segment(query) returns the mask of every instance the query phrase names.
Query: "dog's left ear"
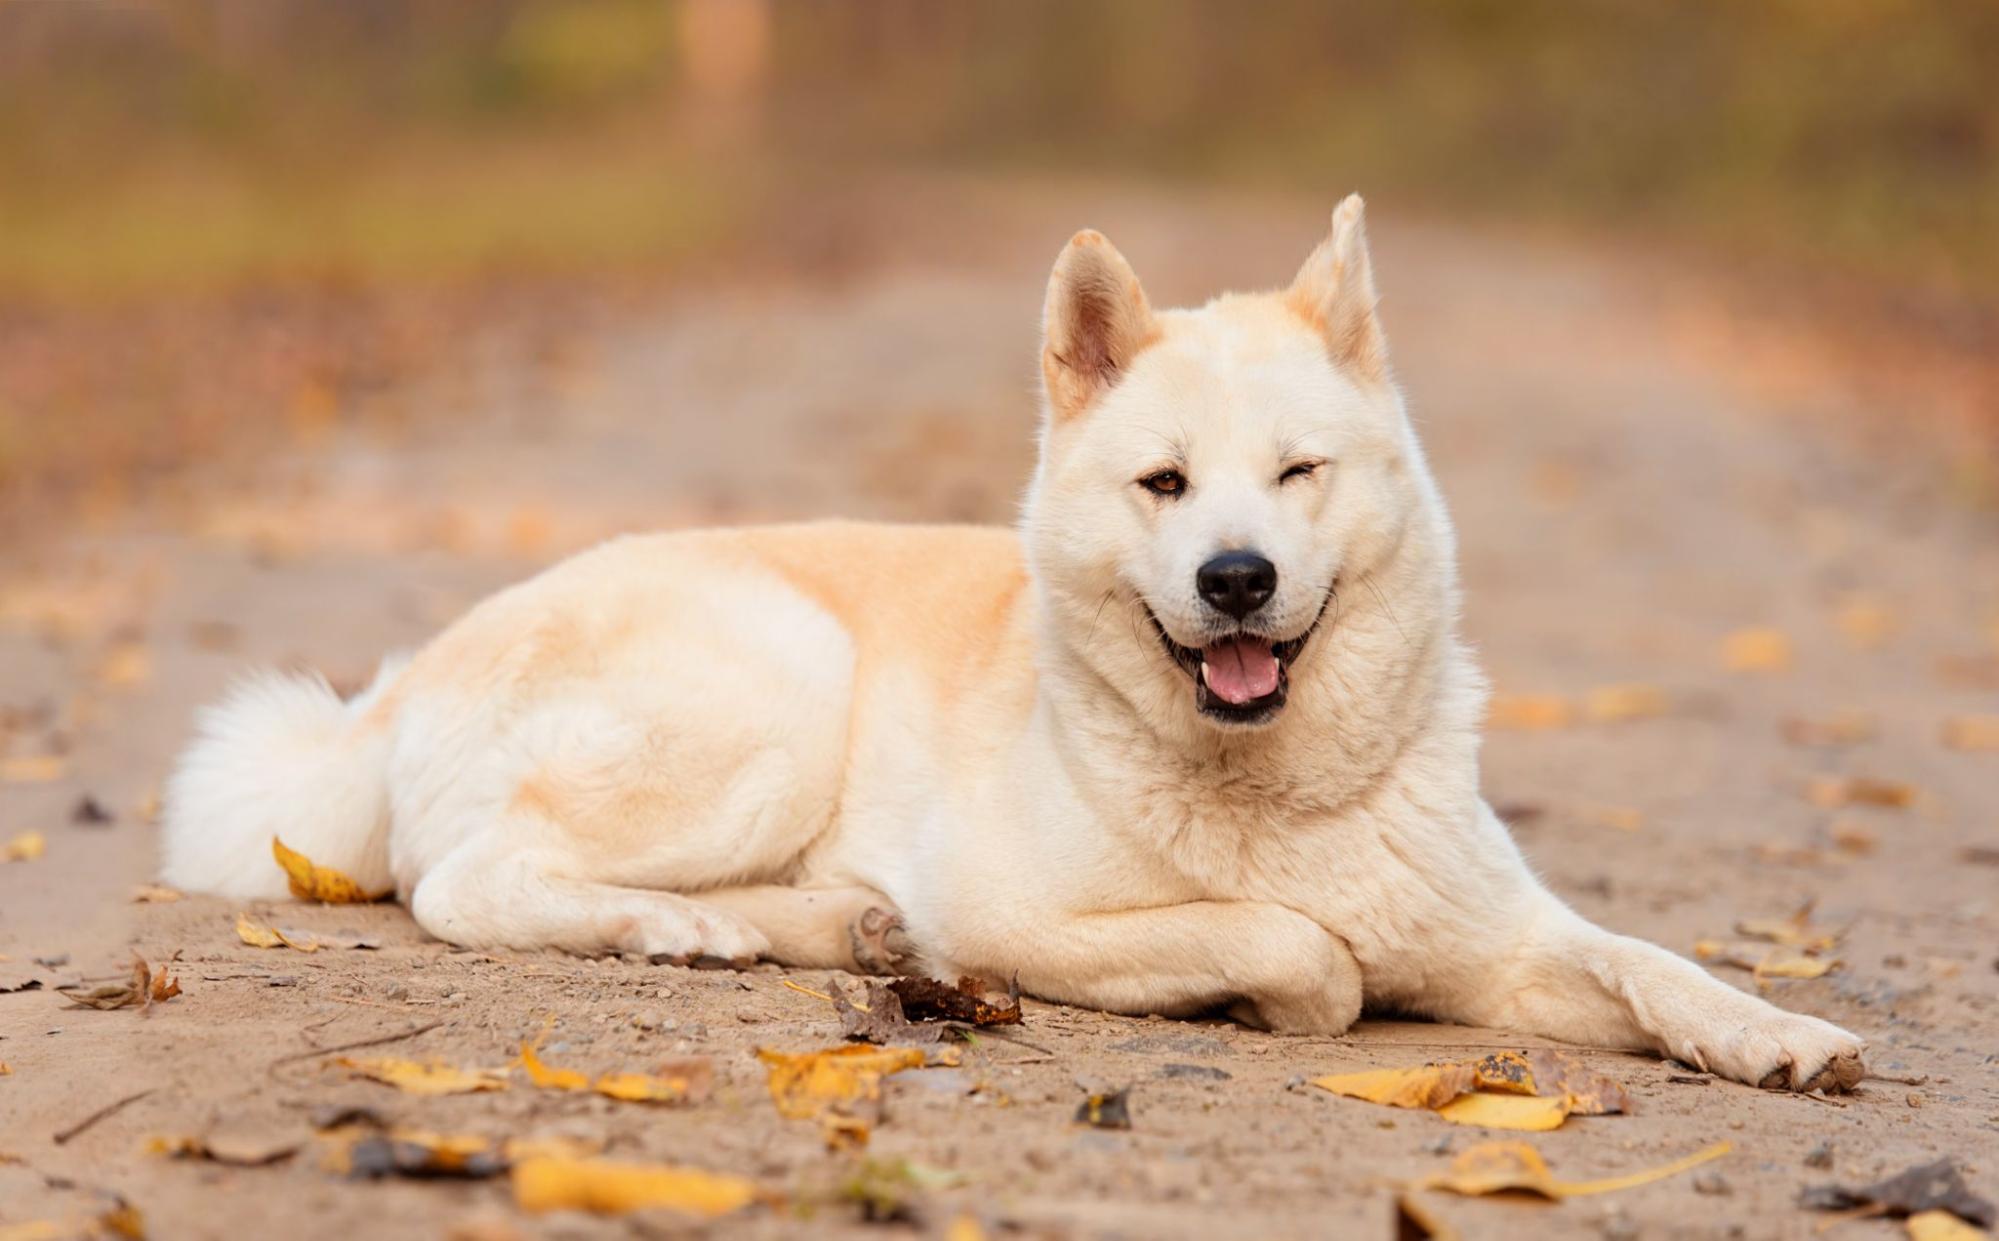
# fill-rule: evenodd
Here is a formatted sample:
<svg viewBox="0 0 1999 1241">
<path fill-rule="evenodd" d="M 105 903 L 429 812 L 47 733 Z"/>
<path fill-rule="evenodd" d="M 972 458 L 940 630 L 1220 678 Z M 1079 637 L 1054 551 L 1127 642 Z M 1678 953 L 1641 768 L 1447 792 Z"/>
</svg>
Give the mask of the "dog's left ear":
<svg viewBox="0 0 1999 1241">
<path fill-rule="evenodd" d="M 1091 402 L 1114 385 L 1140 351 L 1159 337 L 1159 328 L 1138 279 L 1127 261 L 1100 232 L 1085 230 L 1076 234 L 1058 257 L 1050 278 L 1044 307 L 1042 370 L 1052 418 L 1059 423 L 1080 416 Z"/>
<path fill-rule="evenodd" d="M 1287 305 L 1321 333 L 1334 360 L 1364 379 L 1377 383 L 1387 380 L 1388 366 L 1385 337 L 1376 313 L 1377 299 L 1365 229 L 1363 199 L 1352 193 L 1333 211 L 1331 237 L 1320 243 L 1304 263 L 1286 294 Z"/>
</svg>

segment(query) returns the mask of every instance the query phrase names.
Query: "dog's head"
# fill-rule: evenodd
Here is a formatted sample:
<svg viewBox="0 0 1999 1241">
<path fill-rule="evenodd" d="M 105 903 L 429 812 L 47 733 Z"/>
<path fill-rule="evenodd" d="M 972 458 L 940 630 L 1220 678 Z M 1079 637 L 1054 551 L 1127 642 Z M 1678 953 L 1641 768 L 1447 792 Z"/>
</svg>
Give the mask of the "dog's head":
<svg viewBox="0 0 1999 1241">
<path fill-rule="evenodd" d="M 1196 310 L 1154 311 L 1126 259 L 1098 232 L 1080 232 L 1058 257 L 1047 292 L 1042 359 L 1046 404 L 1041 460 L 1027 512 L 1025 537 L 1059 640 L 1156 721 L 1242 731 L 1272 724 L 1304 686 L 1293 679 L 1318 644 L 1336 642 L 1342 592 L 1355 589 L 1397 552 L 1412 518 L 1432 497 L 1428 475 L 1389 376 L 1360 202 L 1356 195 L 1336 209 L 1330 237 L 1313 251 L 1288 289 L 1270 294 L 1224 296 Z"/>
</svg>

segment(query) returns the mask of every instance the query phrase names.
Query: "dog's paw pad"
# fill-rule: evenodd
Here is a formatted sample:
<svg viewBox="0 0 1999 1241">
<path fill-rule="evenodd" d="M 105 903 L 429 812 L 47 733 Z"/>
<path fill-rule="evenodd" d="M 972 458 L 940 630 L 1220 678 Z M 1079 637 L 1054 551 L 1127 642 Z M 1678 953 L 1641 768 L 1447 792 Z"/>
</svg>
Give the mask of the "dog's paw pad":
<svg viewBox="0 0 1999 1241">
<path fill-rule="evenodd" d="M 916 955 L 901 915 L 893 910 L 875 906 L 867 909 L 849 925 L 850 944 L 856 963 L 865 974 L 903 974 Z"/>
</svg>

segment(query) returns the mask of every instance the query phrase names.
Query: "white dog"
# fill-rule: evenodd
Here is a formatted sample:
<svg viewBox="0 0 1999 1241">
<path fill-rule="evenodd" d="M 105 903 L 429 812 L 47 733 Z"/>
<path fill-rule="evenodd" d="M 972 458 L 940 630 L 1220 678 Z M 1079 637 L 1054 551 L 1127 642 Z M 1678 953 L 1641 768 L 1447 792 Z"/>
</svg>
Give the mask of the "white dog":
<svg viewBox="0 0 1999 1241">
<path fill-rule="evenodd" d="M 1337 1034 L 1368 1004 L 1605 1047 L 1650 1049 L 1744 1082 L 1801 1089 L 1850 1086 L 1862 1076 L 1861 1040 L 1819 1019 L 1783 1012 L 1657 947 L 1591 926 L 1542 887 L 1479 792 L 1477 749 L 1487 686 L 1455 629 L 1459 605 L 1452 526 L 1388 370 L 1359 198 L 1351 198 L 1287 290 L 1155 312 L 1123 257 L 1097 232 L 1079 233 L 1059 255 L 1046 296 L 1040 460 L 1019 530 L 815 525 L 622 537 L 492 598 L 345 705 L 318 679 L 266 676 L 207 713 L 170 786 L 163 877 L 180 886 L 249 898 L 285 894 L 270 838 L 401 897 L 428 932 L 459 945 L 774 960 L 797 966 L 882 969 L 912 945 L 933 973 L 1015 978 L 1036 996 L 1127 1013 L 1189 1014 L 1221 1006 L 1272 1030 Z"/>
</svg>

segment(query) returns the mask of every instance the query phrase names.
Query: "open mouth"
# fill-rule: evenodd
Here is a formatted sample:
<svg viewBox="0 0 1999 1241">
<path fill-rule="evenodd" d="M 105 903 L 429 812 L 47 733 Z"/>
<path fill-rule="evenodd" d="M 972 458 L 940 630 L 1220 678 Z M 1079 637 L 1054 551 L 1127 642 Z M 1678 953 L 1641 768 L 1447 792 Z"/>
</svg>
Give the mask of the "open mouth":
<svg viewBox="0 0 1999 1241">
<path fill-rule="evenodd" d="M 1193 679 L 1196 709 L 1212 719 L 1241 726 L 1268 723 L 1284 706 L 1288 695 L 1289 669 L 1324 619 L 1325 605 L 1306 631 L 1291 639 L 1279 641 L 1245 631 L 1221 637 L 1200 648 L 1184 646 L 1174 641 L 1147 607 L 1147 614 L 1164 649 L 1177 665 Z"/>
</svg>

